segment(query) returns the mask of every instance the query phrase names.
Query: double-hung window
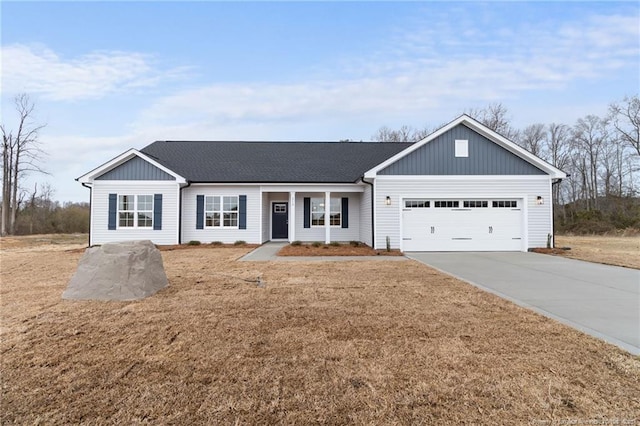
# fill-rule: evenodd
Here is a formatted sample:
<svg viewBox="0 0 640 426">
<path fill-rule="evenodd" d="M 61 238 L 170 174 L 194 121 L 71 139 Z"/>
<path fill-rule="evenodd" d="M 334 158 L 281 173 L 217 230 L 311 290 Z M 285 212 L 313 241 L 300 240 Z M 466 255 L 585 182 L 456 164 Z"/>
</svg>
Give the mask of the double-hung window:
<svg viewBox="0 0 640 426">
<path fill-rule="evenodd" d="M 324 226 L 326 214 L 325 198 L 311 198 L 310 203 L 311 207 L 310 211 L 311 219 L 310 221 L 312 226 Z M 341 198 L 330 198 L 329 219 L 329 226 L 341 226 L 342 222 L 342 207 Z"/>
<path fill-rule="evenodd" d="M 123 228 L 129 227 L 132 228 L 153 228 L 153 195 L 118 195 L 118 227 Z"/>
<path fill-rule="evenodd" d="M 205 196 L 205 207 L 204 211 L 205 217 L 205 227 L 238 227 L 238 208 L 239 204 L 238 200 L 238 196 Z"/>
</svg>

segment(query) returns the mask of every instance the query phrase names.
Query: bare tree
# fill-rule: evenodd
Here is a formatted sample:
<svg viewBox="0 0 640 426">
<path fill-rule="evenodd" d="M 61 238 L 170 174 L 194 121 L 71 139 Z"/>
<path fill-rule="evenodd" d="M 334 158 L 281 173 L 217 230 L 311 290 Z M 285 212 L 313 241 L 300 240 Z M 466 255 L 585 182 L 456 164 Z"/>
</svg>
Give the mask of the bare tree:
<svg viewBox="0 0 640 426">
<path fill-rule="evenodd" d="M 35 106 L 26 93 L 15 96 L 15 105 L 18 116 L 18 125 L 16 133 L 7 129 L 4 124 L 0 124 L 0 129 L 2 133 L 2 209 L 0 228 L 0 235 L 15 234 L 16 217 L 19 206 L 18 194 L 20 182 L 27 173 L 34 172 L 46 173 L 39 165 L 45 153 L 38 138 L 40 130 L 46 125 L 34 123 L 33 118 Z"/>
<path fill-rule="evenodd" d="M 577 151 L 575 155 L 579 157 L 579 167 L 583 180 L 583 188 L 585 197 L 588 202 L 587 208 L 598 208 L 599 183 L 598 174 L 599 163 L 605 144 L 607 144 L 609 139 L 608 126 L 608 121 L 597 116 L 591 115 L 579 119 L 574 127 L 573 140 L 574 145 Z"/>
<path fill-rule="evenodd" d="M 508 109 L 500 103 L 493 103 L 495 104 L 490 104 L 486 107 L 481 109 L 470 109 L 465 111 L 466 114 L 477 120 L 492 130 L 511 140 L 516 140 L 519 132 L 511 126 L 511 120 L 508 115 Z"/>
<path fill-rule="evenodd" d="M 629 97 L 625 97 L 621 103 L 612 103 L 609 108 L 610 113 L 613 125 L 622 140 L 634 149 L 639 156 L 640 154 L 640 97 L 637 95 Z"/>
<path fill-rule="evenodd" d="M 412 126 L 406 125 L 402 125 L 399 129 L 395 130 L 388 128 L 390 127 L 384 126 L 380 127 L 372 137 L 371 140 L 378 142 L 416 142 L 422 139 L 431 133 L 428 127 L 420 129 L 413 128 Z"/>
<path fill-rule="evenodd" d="M 536 123 L 526 127 L 520 132 L 517 140 L 518 144 L 533 154 L 546 160 L 548 159 L 546 155 L 544 142 L 547 138 L 547 132 L 544 124 Z"/>
<path fill-rule="evenodd" d="M 570 143 L 570 128 L 564 124 L 552 123 L 547 126 L 545 134 L 544 145 L 544 150 L 547 154 L 546 160 L 559 169 L 566 171 L 570 164 L 571 148 Z M 558 185 L 553 185 L 553 204 L 560 204 L 560 189 Z"/>
</svg>

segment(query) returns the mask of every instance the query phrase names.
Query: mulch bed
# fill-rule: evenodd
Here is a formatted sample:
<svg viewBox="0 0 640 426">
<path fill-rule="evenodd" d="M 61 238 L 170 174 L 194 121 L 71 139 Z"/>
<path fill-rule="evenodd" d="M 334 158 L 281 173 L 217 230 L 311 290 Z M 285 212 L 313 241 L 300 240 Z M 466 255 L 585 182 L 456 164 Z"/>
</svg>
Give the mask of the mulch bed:
<svg viewBox="0 0 640 426">
<path fill-rule="evenodd" d="M 279 256 L 379 256 L 402 256 L 403 254 L 398 250 L 377 250 L 365 245 L 342 244 L 338 245 L 328 244 L 315 245 L 311 244 L 289 245 L 282 248 L 277 254 Z"/>
<path fill-rule="evenodd" d="M 259 244 L 237 244 L 233 243 L 229 244 L 214 244 L 212 243 L 208 244 L 205 243 L 201 244 L 189 244 L 167 245 L 156 245 L 160 251 L 168 251 L 189 249 L 200 248 L 210 248 L 208 249 L 217 248 L 255 248 L 259 246 Z"/>
</svg>

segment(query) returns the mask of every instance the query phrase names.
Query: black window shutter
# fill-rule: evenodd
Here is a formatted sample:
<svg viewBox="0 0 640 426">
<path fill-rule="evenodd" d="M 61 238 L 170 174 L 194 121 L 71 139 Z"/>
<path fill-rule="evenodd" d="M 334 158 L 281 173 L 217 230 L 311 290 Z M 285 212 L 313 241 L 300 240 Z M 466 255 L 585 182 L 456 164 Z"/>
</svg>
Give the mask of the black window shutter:
<svg viewBox="0 0 640 426">
<path fill-rule="evenodd" d="M 108 212 L 108 230 L 116 230 L 117 218 L 117 194 L 108 194 L 108 205 L 109 203 Z"/>
<path fill-rule="evenodd" d="M 204 229 L 204 195 L 197 195 L 196 200 L 196 229 Z"/>
<path fill-rule="evenodd" d="M 311 206 L 310 198 L 305 196 L 304 201 L 304 228 L 310 228 L 311 222 L 310 218 Z"/>
<path fill-rule="evenodd" d="M 238 221 L 239 229 L 246 229 L 246 203 L 247 199 L 246 195 L 240 195 L 239 198 L 239 208 Z"/>
<path fill-rule="evenodd" d="M 348 204 L 349 198 L 347 197 L 343 197 L 341 201 L 341 208 L 342 222 L 341 227 L 344 228 L 348 228 L 348 212 L 349 214 Z"/>
<path fill-rule="evenodd" d="M 154 200 L 153 223 L 153 230 L 162 230 L 162 202 L 163 194 L 154 194 Z"/>
</svg>

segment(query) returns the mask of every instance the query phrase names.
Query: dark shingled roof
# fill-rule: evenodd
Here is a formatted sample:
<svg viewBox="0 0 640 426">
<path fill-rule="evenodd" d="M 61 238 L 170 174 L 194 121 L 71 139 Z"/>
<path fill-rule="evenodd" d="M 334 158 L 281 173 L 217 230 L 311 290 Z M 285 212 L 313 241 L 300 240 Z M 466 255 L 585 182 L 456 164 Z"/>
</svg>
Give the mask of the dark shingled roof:
<svg viewBox="0 0 640 426">
<path fill-rule="evenodd" d="M 352 183 L 357 181 L 365 172 L 411 145 L 411 143 L 349 142 L 245 142 L 191 141 L 156 141 L 140 151 L 191 182 L 224 182 L 325 183 Z"/>
</svg>

